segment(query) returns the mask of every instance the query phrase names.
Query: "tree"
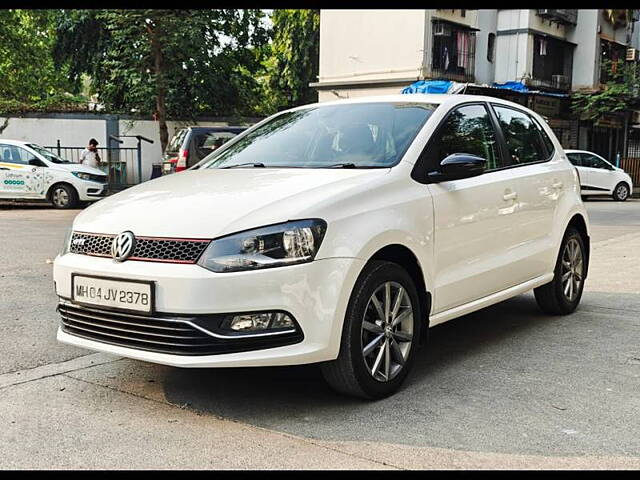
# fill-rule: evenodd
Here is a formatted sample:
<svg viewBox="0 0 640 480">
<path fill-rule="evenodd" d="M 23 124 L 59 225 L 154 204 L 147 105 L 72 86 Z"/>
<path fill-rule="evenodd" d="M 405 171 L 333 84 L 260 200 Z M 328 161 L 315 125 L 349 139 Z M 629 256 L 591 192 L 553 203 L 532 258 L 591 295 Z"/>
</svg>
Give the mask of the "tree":
<svg viewBox="0 0 640 480">
<path fill-rule="evenodd" d="M 197 114 L 230 115 L 250 112 L 255 101 L 252 90 L 258 85 L 250 73 L 260 67 L 260 59 L 255 56 L 254 47 L 259 47 L 267 41 L 267 31 L 262 24 L 263 12 L 259 10 L 171 10 L 145 9 L 141 10 L 90 10 L 62 11 L 57 24 L 58 38 L 55 50 L 56 65 L 68 65 L 72 79 L 77 86 L 82 73 L 90 74 L 92 87 L 108 110 L 153 115 L 158 120 L 162 150 L 168 142 L 167 119 L 176 116 L 194 118 Z"/>
<path fill-rule="evenodd" d="M 607 82 L 602 90 L 595 92 L 583 91 L 574 93 L 572 100 L 572 108 L 573 112 L 580 115 L 583 119 L 596 121 L 606 113 L 624 111 L 628 109 L 630 105 L 637 101 L 639 95 L 640 77 L 640 65 L 635 62 L 614 61 L 604 60 L 604 68 L 607 73 Z"/>
<path fill-rule="evenodd" d="M 6 110 L 6 104 L 13 102 L 17 104 L 40 102 L 62 97 L 70 87 L 67 73 L 56 69 L 52 60 L 52 50 L 55 39 L 54 18 L 50 10 L 24 10 L 9 9 L 0 11 L 0 30 L 2 38 L 0 45 L 0 98 L 3 102 L 2 108 Z"/>
<path fill-rule="evenodd" d="M 269 58 L 265 62 L 267 91 L 266 102 L 263 108 L 269 113 L 287 107 L 292 107 L 317 101 L 317 93 L 308 83 L 317 81 L 319 57 L 320 15 L 318 10 L 301 9 L 299 10 L 287 9 L 274 10 L 271 18 L 273 25 L 272 41 Z"/>
</svg>

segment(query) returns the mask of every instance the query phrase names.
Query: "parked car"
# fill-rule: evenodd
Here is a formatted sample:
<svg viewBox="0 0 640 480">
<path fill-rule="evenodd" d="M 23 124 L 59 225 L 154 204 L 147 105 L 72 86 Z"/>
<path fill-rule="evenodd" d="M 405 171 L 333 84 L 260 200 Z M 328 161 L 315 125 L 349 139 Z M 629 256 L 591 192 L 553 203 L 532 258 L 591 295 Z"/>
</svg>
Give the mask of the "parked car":
<svg viewBox="0 0 640 480">
<path fill-rule="evenodd" d="M 632 179 L 623 169 L 616 167 L 604 158 L 592 152 L 580 150 L 565 150 L 566 154 L 570 161 L 577 169 L 579 174 L 581 185 L 581 192 L 584 197 L 594 195 L 610 195 L 615 201 L 625 201 L 631 195 L 633 186 Z"/>
<path fill-rule="evenodd" d="M 227 141 L 248 128 L 235 126 L 223 127 L 211 127 L 191 126 L 177 131 L 167 146 L 163 159 L 162 168 L 162 174 L 164 175 L 182 171 L 193 166 Z"/>
<path fill-rule="evenodd" d="M 515 103 L 485 96 L 412 94 L 351 99 L 303 106 L 275 114 L 229 141 L 207 160 L 179 175 L 163 177 L 109 197 L 76 217 L 53 270 L 62 321 L 57 336 L 60 342 L 146 361 L 181 367 L 251 367 L 319 363 L 326 379 L 335 390 L 364 398 L 379 398 L 396 392 L 416 360 L 417 349 L 431 327 L 533 289 L 542 312 L 564 315 L 574 311 L 580 301 L 589 264 L 589 221 L 580 196 L 578 175 L 550 128 L 539 115 Z"/>
<path fill-rule="evenodd" d="M 101 198 L 106 194 L 108 183 L 107 175 L 98 169 L 64 160 L 53 153 L 34 143 L 12 140 L 0 139 L 0 199 L 21 200 L 45 200 L 51 202 L 55 208 L 63 209 L 74 208 L 80 202 L 92 202 Z"/>
</svg>

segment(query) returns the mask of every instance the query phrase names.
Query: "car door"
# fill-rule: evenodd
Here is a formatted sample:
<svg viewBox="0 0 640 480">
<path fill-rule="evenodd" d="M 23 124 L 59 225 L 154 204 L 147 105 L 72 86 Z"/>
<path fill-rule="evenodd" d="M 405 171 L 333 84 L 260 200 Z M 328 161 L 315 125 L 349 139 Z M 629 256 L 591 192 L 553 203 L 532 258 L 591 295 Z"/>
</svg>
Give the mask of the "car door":
<svg viewBox="0 0 640 480">
<path fill-rule="evenodd" d="M 418 165 L 428 171 L 437 170 L 440 163 L 447 156 L 454 153 L 468 153 L 488 159 L 485 174 L 474 177 L 427 184 L 433 200 L 434 216 L 434 278 L 433 313 L 439 313 L 505 289 L 514 284 L 510 253 L 514 243 L 513 216 L 516 206 L 515 182 L 511 170 L 504 168 L 504 156 L 497 141 L 494 122 L 485 103 L 481 102 L 461 105 L 453 109 L 442 122 L 425 148 Z"/>
<path fill-rule="evenodd" d="M 36 158 L 36 155 L 24 148 L 17 145 L 7 144 L 0 144 L 0 196 L 4 198 L 40 198 L 44 196 L 40 194 L 38 187 L 38 183 L 42 178 L 42 173 L 43 167 L 28 164 L 30 160 Z"/>
<path fill-rule="evenodd" d="M 582 162 L 586 175 L 585 174 L 584 190 L 590 193 L 610 193 L 616 185 L 617 176 L 615 171 L 611 165 L 602 158 L 595 154 L 591 153 L 582 153 Z"/>
<path fill-rule="evenodd" d="M 514 274 L 518 284 L 522 283 L 549 272 L 549 258 L 555 258 L 554 225 L 560 197 L 563 193 L 564 189 L 571 185 L 573 167 L 563 160 L 559 143 L 555 146 L 550 137 L 554 132 L 546 132 L 541 123 L 530 113 L 511 106 L 491 103 L 496 114 L 508 153 L 518 195 L 518 208 L 513 217 L 516 241 L 510 255 L 517 264 Z"/>
</svg>

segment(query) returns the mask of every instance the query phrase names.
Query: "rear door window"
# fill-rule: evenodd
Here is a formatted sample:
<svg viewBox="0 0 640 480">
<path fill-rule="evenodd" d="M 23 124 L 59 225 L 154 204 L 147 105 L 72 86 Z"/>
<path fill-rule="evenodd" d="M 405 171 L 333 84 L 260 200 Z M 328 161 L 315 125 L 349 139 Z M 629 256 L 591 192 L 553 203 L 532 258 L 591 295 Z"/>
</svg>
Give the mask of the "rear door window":
<svg viewBox="0 0 640 480">
<path fill-rule="evenodd" d="M 498 118 L 500 126 L 503 132 L 509 153 L 511 164 L 516 165 L 534 163 L 544 161 L 549 157 L 542 137 L 540 133 L 540 127 L 535 125 L 532 119 L 526 113 L 507 107 L 494 104 L 494 109 Z"/>
<path fill-rule="evenodd" d="M 188 129 L 181 129 L 175 134 L 169 143 L 166 149 L 166 153 L 176 153 L 179 151 L 183 144 L 184 139 Z"/>
</svg>

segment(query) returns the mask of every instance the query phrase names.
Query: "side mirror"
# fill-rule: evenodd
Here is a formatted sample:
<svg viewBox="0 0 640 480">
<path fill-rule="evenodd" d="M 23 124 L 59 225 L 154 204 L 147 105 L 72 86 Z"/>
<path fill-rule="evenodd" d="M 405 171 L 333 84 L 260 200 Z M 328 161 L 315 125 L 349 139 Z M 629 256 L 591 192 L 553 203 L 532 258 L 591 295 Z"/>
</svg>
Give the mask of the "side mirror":
<svg viewBox="0 0 640 480">
<path fill-rule="evenodd" d="M 29 165 L 38 167 L 42 167 L 46 166 L 41 160 L 36 158 L 33 158 L 28 161 L 28 163 Z"/>
<path fill-rule="evenodd" d="M 481 157 L 475 155 L 463 153 L 455 153 L 448 156 L 441 161 L 439 171 L 429 173 L 428 176 L 434 183 L 445 181 L 463 179 L 481 175 L 485 171 L 487 160 Z"/>
</svg>

